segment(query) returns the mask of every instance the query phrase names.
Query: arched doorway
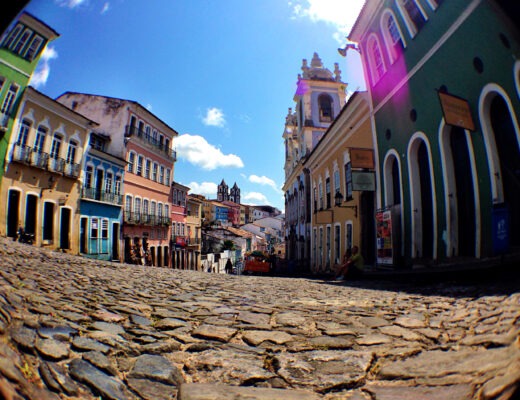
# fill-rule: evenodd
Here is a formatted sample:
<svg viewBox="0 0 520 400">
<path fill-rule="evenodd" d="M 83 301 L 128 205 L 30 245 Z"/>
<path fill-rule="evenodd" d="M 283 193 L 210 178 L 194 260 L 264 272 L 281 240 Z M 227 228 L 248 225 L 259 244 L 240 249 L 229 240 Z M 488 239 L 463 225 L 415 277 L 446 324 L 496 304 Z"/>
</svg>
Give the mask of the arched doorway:
<svg viewBox="0 0 520 400">
<path fill-rule="evenodd" d="M 10 189 L 8 194 L 7 215 L 7 237 L 16 237 L 18 228 L 19 221 L 20 205 L 20 191 L 16 190 Z"/>
<path fill-rule="evenodd" d="M 391 208 L 392 222 L 392 237 L 394 261 L 397 265 L 402 261 L 401 259 L 404 255 L 404 235 L 403 228 L 404 224 L 402 220 L 403 216 L 402 211 L 402 194 L 401 168 L 399 156 L 395 150 L 391 150 L 385 158 L 384 165 L 384 191 L 385 206 Z"/>
<path fill-rule="evenodd" d="M 510 227 L 516 227 L 520 225 L 520 197 L 520 155 L 519 144 L 515 127 L 508 108 L 507 104 L 501 96 L 495 96 L 491 101 L 489 111 L 489 117 L 498 155 L 503 194 L 503 201 L 508 207 L 510 218 Z M 514 246 L 520 246 L 520 231 L 517 229 L 510 229 L 510 244 Z"/>
<path fill-rule="evenodd" d="M 472 160 L 472 154 L 470 136 L 463 128 L 445 125 L 442 130 L 441 145 L 444 157 L 443 163 L 447 228 L 446 247 L 446 253 L 447 257 L 460 256 L 474 257 L 479 255 L 477 246 L 479 231 L 479 213 L 477 213 L 475 200 L 476 186 L 474 175 L 474 166 Z"/>
<path fill-rule="evenodd" d="M 432 186 L 433 180 L 432 173 L 430 152 L 425 138 L 423 134 L 418 134 L 410 142 L 408 153 L 409 170 L 410 178 L 411 202 L 412 238 L 412 258 L 434 259 L 436 254 L 436 246 L 435 223 L 436 219 Z"/>
</svg>

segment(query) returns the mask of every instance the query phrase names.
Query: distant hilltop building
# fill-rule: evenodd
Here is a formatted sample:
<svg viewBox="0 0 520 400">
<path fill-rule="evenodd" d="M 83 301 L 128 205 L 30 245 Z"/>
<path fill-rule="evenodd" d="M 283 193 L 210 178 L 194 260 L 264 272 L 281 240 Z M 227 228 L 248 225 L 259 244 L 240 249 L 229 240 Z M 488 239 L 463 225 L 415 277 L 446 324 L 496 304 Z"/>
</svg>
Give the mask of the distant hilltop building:
<svg viewBox="0 0 520 400">
<path fill-rule="evenodd" d="M 230 190 L 224 180 L 218 185 L 217 195 L 217 199 L 219 202 L 228 201 L 235 202 L 233 203 L 240 204 L 241 199 L 240 194 L 240 190 L 235 181 L 233 186 Z"/>
</svg>

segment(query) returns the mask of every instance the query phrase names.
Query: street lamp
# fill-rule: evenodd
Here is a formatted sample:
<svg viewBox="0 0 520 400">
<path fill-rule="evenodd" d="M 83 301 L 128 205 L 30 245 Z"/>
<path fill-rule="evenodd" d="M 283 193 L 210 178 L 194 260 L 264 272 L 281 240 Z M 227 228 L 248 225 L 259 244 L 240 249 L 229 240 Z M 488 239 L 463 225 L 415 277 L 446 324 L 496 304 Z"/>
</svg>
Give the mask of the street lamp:
<svg viewBox="0 0 520 400">
<path fill-rule="evenodd" d="M 354 210 L 354 217 L 357 218 L 358 206 L 356 205 L 351 206 L 347 205 L 342 205 L 343 200 L 343 196 L 339 190 L 335 192 L 336 193 L 334 197 L 335 201 L 335 205 L 336 207 L 345 208 L 350 208 Z"/>
<path fill-rule="evenodd" d="M 347 51 L 350 49 L 356 50 L 357 52 L 361 53 L 361 51 L 358 45 L 351 43 L 347 43 L 344 48 L 338 48 L 338 52 L 341 56 L 346 57 Z"/>
</svg>

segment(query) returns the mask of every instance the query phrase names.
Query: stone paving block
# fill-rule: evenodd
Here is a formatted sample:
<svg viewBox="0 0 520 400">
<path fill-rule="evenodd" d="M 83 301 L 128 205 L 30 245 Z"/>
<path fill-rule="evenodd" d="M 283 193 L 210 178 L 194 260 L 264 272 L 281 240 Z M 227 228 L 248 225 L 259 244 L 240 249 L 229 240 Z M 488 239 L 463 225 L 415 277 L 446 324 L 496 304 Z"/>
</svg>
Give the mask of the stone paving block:
<svg viewBox="0 0 520 400">
<path fill-rule="evenodd" d="M 319 395 L 299 390 L 276 389 L 270 388 L 239 387 L 220 384 L 200 384 L 192 383 L 181 385 L 179 392 L 178 400 L 269 400 L 317 400 L 321 398 Z"/>
</svg>

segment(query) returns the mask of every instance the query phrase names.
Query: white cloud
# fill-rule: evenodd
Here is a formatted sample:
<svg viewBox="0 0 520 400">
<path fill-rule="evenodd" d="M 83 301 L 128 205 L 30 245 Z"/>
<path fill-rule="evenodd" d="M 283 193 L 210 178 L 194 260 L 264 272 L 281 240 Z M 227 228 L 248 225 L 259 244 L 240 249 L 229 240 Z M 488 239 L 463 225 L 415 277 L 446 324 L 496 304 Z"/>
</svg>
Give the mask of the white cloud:
<svg viewBox="0 0 520 400">
<path fill-rule="evenodd" d="M 178 156 L 194 165 L 198 166 L 206 170 L 213 170 L 217 168 L 223 168 L 227 167 L 236 168 L 242 168 L 244 165 L 240 157 L 234 154 L 225 154 L 219 149 L 206 141 L 206 139 L 198 135 L 183 134 L 176 138 L 175 141 Z"/>
<path fill-rule="evenodd" d="M 46 47 L 42 54 L 38 65 L 30 80 L 30 84 L 36 88 L 38 88 L 45 85 L 49 76 L 50 72 L 50 60 L 54 59 L 58 57 L 57 53 L 53 47 Z"/>
<path fill-rule="evenodd" d="M 350 31 L 364 3 L 364 0 L 295 0 L 288 2 L 293 11 L 293 18 L 302 18 L 311 20 L 313 22 L 323 22 L 332 25 L 336 30 L 332 37 L 341 44 L 345 44 L 345 38 Z"/>
<path fill-rule="evenodd" d="M 270 203 L 265 195 L 261 193 L 257 192 L 249 192 L 242 196 L 242 200 L 246 200 L 241 202 L 244 203 L 255 205 L 270 205 Z"/>
<path fill-rule="evenodd" d="M 147 110 L 150 111 L 152 110 L 152 105 L 151 104 L 147 104 L 146 107 Z"/>
<path fill-rule="evenodd" d="M 105 2 L 101 11 L 101 14 L 105 14 L 110 8 L 110 6 L 109 2 Z"/>
<path fill-rule="evenodd" d="M 215 108 L 217 107 L 213 107 L 208 109 L 207 110 L 206 115 L 202 120 L 205 125 L 211 126 L 224 127 L 225 123 L 226 123 L 224 115 L 221 109 Z"/>
<path fill-rule="evenodd" d="M 280 191 L 275 182 L 271 179 L 265 176 L 250 175 L 249 177 L 249 181 L 253 183 L 256 183 L 262 185 L 266 185 L 271 187 L 276 191 Z"/>
<path fill-rule="evenodd" d="M 200 183 L 194 182 L 190 182 L 190 183 L 186 185 L 190 188 L 189 194 L 200 194 L 205 196 L 209 198 L 215 198 L 217 193 L 218 187 L 219 186 L 215 183 L 211 182 L 203 182 L 199 184 Z"/>
<path fill-rule="evenodd" d="M 55 0 L 55 1 L 59 6 L 71 8 L 75 8 L 87 2 L 89 0 Z"/>
</svg>

